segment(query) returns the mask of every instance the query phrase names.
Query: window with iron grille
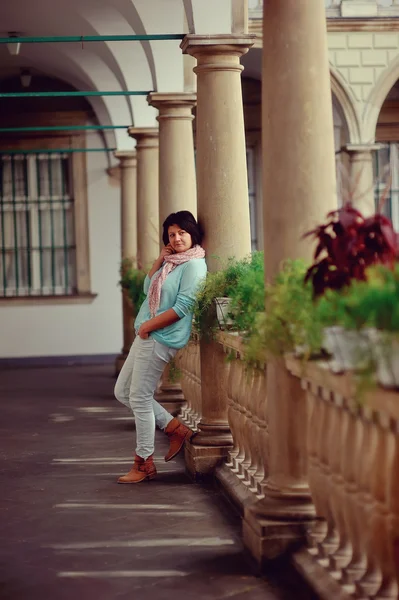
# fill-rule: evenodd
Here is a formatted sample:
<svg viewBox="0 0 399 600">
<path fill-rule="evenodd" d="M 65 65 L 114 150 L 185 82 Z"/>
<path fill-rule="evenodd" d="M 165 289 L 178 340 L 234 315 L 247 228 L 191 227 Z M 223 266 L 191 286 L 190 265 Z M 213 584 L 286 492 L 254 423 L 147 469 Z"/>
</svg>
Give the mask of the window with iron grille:
<svg viewBox="0 0 399 600">
<path fill-rule="evenodd" d="M 76 293 L 76 254 L 74 216 L 74 198 L 71 171 L 71 160 L 69 154 L 23 152 L 25 153 L 0 153 L 0 297 L 72 295 Z"/>
<path fill-rule="evenodd" d="M 374 170 L 375 190 L 375 199 L 377 208 L 388 181 L 391 180 L 391 184 L 388 193 L 386 201 L 383 208 L 383 213 L 391 219 L 396 230 L 399 231 L 399 144 L 395 141 L 382 146 L 379 150 L 374 153 Z"/>
</svg>

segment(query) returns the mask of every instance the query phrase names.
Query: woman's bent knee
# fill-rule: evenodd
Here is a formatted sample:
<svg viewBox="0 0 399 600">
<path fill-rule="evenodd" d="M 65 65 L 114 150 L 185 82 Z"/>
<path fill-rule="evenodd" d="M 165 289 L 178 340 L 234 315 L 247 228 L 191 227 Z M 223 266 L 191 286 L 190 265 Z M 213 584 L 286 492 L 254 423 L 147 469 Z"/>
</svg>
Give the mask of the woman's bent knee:
<svg viewBox="0 0 399 600">
<path fill-rule="evenodd" d="M 129 398 L 126 396 L 124 386 L 120 385 L 117 380 L 115 387 L 114 388 L 114 395 L 117 400 L 121 403 L 125 405 L 129 406 Z"/>
</svg>

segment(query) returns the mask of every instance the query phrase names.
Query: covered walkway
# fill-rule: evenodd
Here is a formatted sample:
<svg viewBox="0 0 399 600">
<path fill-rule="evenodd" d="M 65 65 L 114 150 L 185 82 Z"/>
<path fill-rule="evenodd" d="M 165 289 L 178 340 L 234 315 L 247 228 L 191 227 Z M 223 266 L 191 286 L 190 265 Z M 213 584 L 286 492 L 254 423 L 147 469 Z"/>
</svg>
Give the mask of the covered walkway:
<svg viewBox="0 0 399 600">
<path fill-rule="evenodd" d="M 130 468 L 134 432 L 130 416 L 112 398 L 112 367 L 81 367 L 11 370 L 0 372 L 1 422 L 1 465 L 0 476 L 3 543 L 0 547 L 0 596 L 2 600 L 33 600 L 46 597 L 54 600 L 113 599 L 214 599 L 229 598 L 250 600 L 311 599 L 311 595 L 299 588 L 296 581 L 276 572 L 267 580 L 256 577 L 246 562 L 240 539 L 240 525 L 215 489 L 192 483 L 186 476 L 182 459 L 165 464 L 162 459 L 167 447 L 162 434 L 158 432 L 156 461 L 160 476 L 154 481 L 136 486 L 122 486 L 115 483 L 117 476 Z"/>
</svg>

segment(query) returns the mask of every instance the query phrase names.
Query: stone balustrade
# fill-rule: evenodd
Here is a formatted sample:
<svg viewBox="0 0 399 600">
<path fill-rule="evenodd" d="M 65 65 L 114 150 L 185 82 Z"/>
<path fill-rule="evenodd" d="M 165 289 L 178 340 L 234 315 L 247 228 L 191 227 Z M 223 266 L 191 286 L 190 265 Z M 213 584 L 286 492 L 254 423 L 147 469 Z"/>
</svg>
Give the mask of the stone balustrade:
<svg viewBox="0 0 399 600">
<path fill-rule="evenodd" d="M 322 597 L 329 600 L 346 600 L 350 598 L 398 600 L 399 585 L 399 394 L 377 387 L 365 391 L 361 398 L 357 398 L 354 378 L 350 375 L 333 375 L 325 364 L 309 362 L 305 364 L 293 357 L 287 357 L 286 367 L 291 376 L 298 378 L 305 393 L 298 400 L 305 405 L 308 426 L 306 446 L 291 446 L 294 453 L 304 453 L 297 459 L 307 464 L 307 478 L 317 518 L 306 522 L 298 539 L 303 545 L 293 553 L 294 562 Z M 216 468 L 215 474 L 225 493 L 243 514 L 248 507 L 260 506 L 267 498 L 267 482 L 269 474 L 269 436 L 273 435 L 268 426 L 266 383 L 266 367 L 250 369 L 243 359 L 242 339 L 236 334 L 219 331 L 215 340 L 224 348 L 214 369 L 224 369 L 227 375 L 228 421 L 234 442 L 225 461 Z M 199 339 L 194 338 L 178 357 L 178 366 L 182 372 L 182 386 L 187 403 L 181 418 L 194 429 L 201 418 L 201 385 Z"/>
<path fill-rule="evenodd" d="M 217 339 L 224 349 L 229 368 L 227 381 L 228 411 L 228 419 L 234 444 L 229 452 L 227 462 L 218 469 L 217 477 L 233 491 L 239 508 L 242 512 L 245 506 L 263 497 L 263 490 L 268 472 L 268 433 L 266 407 L 266 367 L 253 368 L 248 366 L 243 359 L 243 350 L 241 338 L 237 335 L 221 332 Z"/>
<path fill-rule="evenodd" d="M 314 586 L 324 590 L 323 597 L 332 598 L 397 599 L 399 575 L 399 398 L 397 393 L 385 391 L 380 388 L 366 392 L 362 398 L 356 399 L 354 380 L 350 375 L 341 376 L 333 375 L 322 365 L 309 363 L 305 369 L 299 361 L 289 358 L 286 363 L 289 371 L 301 379 L 302 386 L 306 391 L 308 418 L 308 481 L 317 515 L 320 519 L 309 531 L 307 548 L 295 554 L 295 559 Z"/>
<path fill-rule="evenodd" d="M 195 431 L 202 415 L 201 404 L 201 375 L 199 339 L 194 334 L 186 347 L 176 355 L 176 365 L 181 372 L 181 386 L 184 396 L 186 402 L 181 411 L 180 418 L 184 423 Z"/>
<path fill-rule="evenodd" d="M 268 472 L 267 465 L 268 432 L 266 410 L 266 368 L 249 368 L 243 360 L 242 340 L 239 336 L 231 333 L 221 332 L 216 337 L 218 343 L 223 346 L 224 352 L 221 356 L 222 364 L 214 365 L 214 369 L 226 369 L 227 375 L 228 419 L 234 446 L 229 450 L 227 461 L 217 469 L 217 477 L 222 480 L 226 488 L 234 492 L 235 499 L 241 512 L 249 504 L 263 497 L 263 489 Z M 196 428 L 201 417 L 201 389 L 199 339 L 192 339 L 189 344 L 177 357 L 177 364 L 182 373 L 181 384 L 187 403 L 181 414 L 181 419 L 191 427 Z"/>
</svg>

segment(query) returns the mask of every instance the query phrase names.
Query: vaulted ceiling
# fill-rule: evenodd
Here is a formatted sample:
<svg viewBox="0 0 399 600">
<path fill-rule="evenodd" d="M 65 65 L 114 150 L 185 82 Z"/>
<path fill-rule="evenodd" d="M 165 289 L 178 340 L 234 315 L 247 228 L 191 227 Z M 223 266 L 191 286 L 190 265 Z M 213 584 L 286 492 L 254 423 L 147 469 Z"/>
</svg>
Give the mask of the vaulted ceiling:
<svg viewBox="0 0 399 600">
<path fill-rule="evenodd" d="M 23 36 L 65 36 L 145 34 L 202 33 L 231 33 L 232 0 L 139 0 L 30 0 L 12 0 L 0 3 L 1 36 L 6 37 L 10 31 Z M 78 90 L 127 91 L 148 91 L 152 90 L 175 92 L 184 91 L 184 75 L 183 58 L 178 41 L 161 41 L 135 42 L 61 43 L 22 44 L 18 56 L 11 56 L 6 45 L 0 45 L 0 82 L 18 75 L 21 68 L 30 68 L 33 75 L 58 78 Z M 151 126 L 155 124 L 156 111 L 148 106 L 145 96 L 92 97 L 88 99 L 99 123 L 105 125 L 122 125 Z M 122 149 L 131 147 L 133 142 L 124 129 L 109 133 L 109 143 Z"/>
</svg>

